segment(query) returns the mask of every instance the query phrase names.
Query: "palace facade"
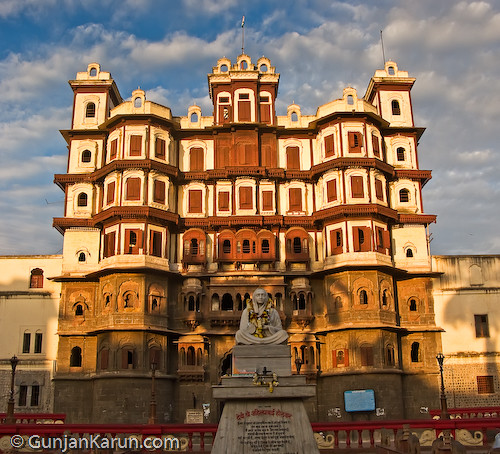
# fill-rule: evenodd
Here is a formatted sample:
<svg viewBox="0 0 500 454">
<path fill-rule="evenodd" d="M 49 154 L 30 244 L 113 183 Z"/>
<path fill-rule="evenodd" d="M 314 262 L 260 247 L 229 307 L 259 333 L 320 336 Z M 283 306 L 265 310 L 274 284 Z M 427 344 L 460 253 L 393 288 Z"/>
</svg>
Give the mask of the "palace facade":
<svg viewBox="0 0 500 454">
<path fill-rule="evenodd" d="M 54 411 L 65 413 L 69 422 L 147 422 L 151 389 L 151 367 L 155 367 L 157 410 L 159 422 L 183 422 L 186 409 L 205 407 L 208 422 L 217 422 L 221 405 L 212 399 L 211 386 L 231 371 L 231 352 L 245 299 L 258 287 L 266 289 L 279 311 L 292 349 L 292 369 L 317 385 L 317 400 L 307 402 L 311 420 L 421 417 L 422 407 L 438 407 L 437 352 L 441 350 L 441 329 L 435 324 L 431 265 L 426 228 L 436 217 L 424 213 L 421 190 L 432 174 L 419 168 L 417 146 L 424 129 L 414 125 L 410 91 L 415 81 L 393 61 L 374 74 L 363 97 L 348 86 L 340 97 L 319 107 L 314 115 L 302 115 L 299 105 L 289 105 L 286 116 L 277 116 L 275 106 L 280 76 L 265 56 L 254 62 L 244 53 L 233 62 L 223 57 L 208 75 L 208 87 L 214 114 L 206 117 L 198 106 L 190 106 L 185 117 L 173 117 L 169 108 L 147 100 L 144 91 L 135 89 L 130 100 L 123 99 L 111 75 L 94 62 L 69 83 L 75 95 L 70 129 L 61 131 L 68 145 L 68 173 L 55 175 L 55 181 L 65 193 L 64 217 L 54 219 L 54 225 L 64 236 L 62 272 L 55 280 L 61 284 Z M 346 413 L 343 392 L 351 390 L 374 390 L 377 411 Z"/>
</svg>

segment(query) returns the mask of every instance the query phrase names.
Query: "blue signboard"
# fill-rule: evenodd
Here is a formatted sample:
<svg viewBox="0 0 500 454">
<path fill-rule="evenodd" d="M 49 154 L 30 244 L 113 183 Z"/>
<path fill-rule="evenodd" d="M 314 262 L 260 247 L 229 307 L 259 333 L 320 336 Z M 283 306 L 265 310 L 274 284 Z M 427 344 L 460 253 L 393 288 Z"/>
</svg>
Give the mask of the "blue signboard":
<svg viewBox="0 0 500 454">
<path fill-rule="evenodd" d="M 345 411 L 348 412 L 371 411 L 375 411 L 375 399 L 374 390 L 370 389 L 365 390 L 361 390 L 345 391 L 344 393 Z"/>
</svg>

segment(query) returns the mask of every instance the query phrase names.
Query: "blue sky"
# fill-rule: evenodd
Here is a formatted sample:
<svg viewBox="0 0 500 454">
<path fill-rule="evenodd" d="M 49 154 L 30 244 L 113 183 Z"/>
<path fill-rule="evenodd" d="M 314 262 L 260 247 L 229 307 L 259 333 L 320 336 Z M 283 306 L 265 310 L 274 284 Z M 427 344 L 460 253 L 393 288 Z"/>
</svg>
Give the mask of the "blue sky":
<svg viewBox="0 0 500 454">
<path fill-rule="evenodd" d="M 67 146 L 57 130 L 70 127 L 72 92 L 67 82 L 94 60 L 113 76 L 124 99 L 130 97 L 132 90 L 139 86 L 147 91 L 147 98 L 170 107 L 174 115 L 186 115 L 188 105 L 198 103 L 206 116 L 211 114 L 206 75 L 222 55 L 234 60 L 241 51 L 241 15 L 245 15 L 245 51 L 255 60 L 265 54 L 281 75 L 277 109 L 281 116 L 294 100 L 306 115 L 314 113 L 317 106 L 341 96 L 343 87 L 354 86 L 362 97 L 372 74 L 383 65 L 379 30 L 384 29 L 385 55 L 418 79 L 412 92 L 416 125 L 428 128 L 419 144 L 419 167 L 433 170 L 433 178 L 424 189 L 424 211 L 438 215 L 438 223 L 432 226 L 432 254 L 500 253 L 500 211 L 498 207 L 500 184 L 499 116 L 500 112 L 500 2 L 490 1 L 410 0 L 346 1 L 300 0 L 293 1 L 183 0 L 172 1 L 146 0 L 0 0 L 0 210 L 3 214 L 0 224 L 0 254 L 48 254 L 61 252 L 62 238 L 51 226 L 53 216 L 63 216 L 63 194 L 52 182 L 54 173 L 65 173 Z"/>
</svg>

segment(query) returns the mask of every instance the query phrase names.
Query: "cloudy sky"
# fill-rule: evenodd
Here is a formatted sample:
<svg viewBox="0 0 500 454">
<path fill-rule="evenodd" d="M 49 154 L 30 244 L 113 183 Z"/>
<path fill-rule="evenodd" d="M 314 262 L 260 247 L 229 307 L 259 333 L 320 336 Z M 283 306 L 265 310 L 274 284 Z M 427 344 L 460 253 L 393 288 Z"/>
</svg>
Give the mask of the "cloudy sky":
<svg viewBox="0 0 500 454">
<path fill-rule="evenodd" d="M 500 191 L 500 1 L 405 0 L 349 1 L 316 0 L 264 1 L 216 0 L 0 0 L 0 213 L 0 255 L 61 253 L 62 237 L 51 227 L 52 218 L 63 215 L 63 193 L 52 182 L 54 173 L 65 173 L 67 146 L 57 130 L 70 128 L 72 92 L 66 81 L 95 61 L 113 76 L 124 99 L 138 86 L 146 90 L 148 99 L 170 106 L 174 115 L 186 115 L 188 105 L 196 102 L 207 116 L 211 114 L 206 75 L 222 55 L 234 59 L 241 51 L 241 16 L 245 14 L 245 50 L 254 60 L 265 54 L 281 75 L 277 114 L 286 115 L 286 106 L 295 101 L 306 115 L 314 113 L 317 106 L 341 96 L 343 87 L 354 86 L 362 96 L 374 71 L 383 66 L 379 31 L 383 30 L 386 57 L 418 79 L 412 92 L 416 124 L 427 128 L 419 146 L 420 168 L 433 170 L 433 178 L 424 189 L 424 211 L 438 215 L 438 223 L 432 226 L 432 254 L 500 253 L 500 213 L 498 202 Z"/>
</svg>

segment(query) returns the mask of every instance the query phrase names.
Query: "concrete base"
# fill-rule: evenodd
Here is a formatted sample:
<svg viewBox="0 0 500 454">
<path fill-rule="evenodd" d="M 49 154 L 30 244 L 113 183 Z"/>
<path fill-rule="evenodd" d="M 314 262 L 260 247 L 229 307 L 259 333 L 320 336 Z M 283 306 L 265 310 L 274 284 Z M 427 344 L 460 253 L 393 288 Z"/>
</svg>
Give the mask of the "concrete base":
<svg viewBox="0 0 500 454">
<path fill-rule="evenodd" d="M 279 376 L 287 376 L 291 375 L 291 351 L 289 345 L 237 345 L 233 347 L 233 375 L 245 374 L 262 373 L 264 368 L 269 372 L 275 373 Z"/>
<path fill-rule="evenodd" d="M 213 454 L 319 454 L 314 435 L 302 399 L 315 396 L 315 385 L 305 385 L 305 376 L 298 376 L 278 377 L 279 384 L 271 389 L 265 384 L 273 378 L 269 376 L 262 377 L 264 384 L 257 386 L 253 384 L 253 379 L 246 377 L 228 377 L 223 379 L 222 385 L 213 387 L 213 396 L 226 401 L 214 443 L 211 452 Z"/>
</svg>

